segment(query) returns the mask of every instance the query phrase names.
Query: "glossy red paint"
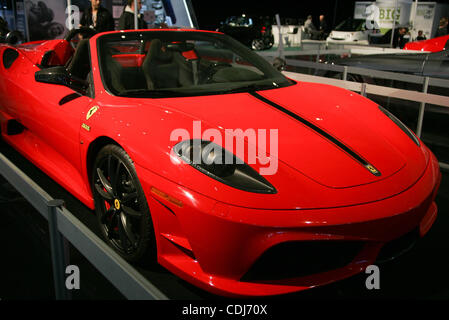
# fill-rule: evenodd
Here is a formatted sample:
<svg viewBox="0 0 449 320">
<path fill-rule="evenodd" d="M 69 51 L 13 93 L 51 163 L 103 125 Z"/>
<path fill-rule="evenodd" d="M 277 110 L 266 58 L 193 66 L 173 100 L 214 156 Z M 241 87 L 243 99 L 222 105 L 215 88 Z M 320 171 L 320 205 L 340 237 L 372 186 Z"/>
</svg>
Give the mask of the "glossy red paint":
<svg viewBox="0 0 449 320">
<path fill-rule="evenodd" d="M 67 61 L 73 54 L 74 50 L 68 42 L 64 40 L 59 39 L 57 40 L 39 41 L 22 44 L 17 46 L 21 53 L 29 59 L 33 64 L 38 65 L 40 64 L 43 56 L 47 51 L 53 51 L 52 60 L 49 65 L 64 65 Z"/>
<path fill-rule="evenodd" d="M 113 55 L 112 57 L 123 67 L 141 67 L 144 59 L 146 55 L 140 54 L 122 54 L 118 55 Z"/>
<path fill-rule="evenodd" d="M 449 39 L 449 35 L 445 35 L 445 36 L 438 37 L 426 40 L 412 42 L 406 43 L 405 47 L 404 45 L 404 50 L 417 50 L 419 51 L 438 52 L 449 48 L 449 44 L 448 43 Z"/>
<path fill-rule="evenodd" d="M 356 274 L 374 262 L 384 244 L 417 229 L 422 237 L 435 221 L 437 209 L 434 201 L 441 177 L 437 159 L 424 145 L 418 146 L 396 125 L 380 111 L 375 103 L 352 92 L 334 87 L 309 83 L 299 83 L 289 87 L 257 92 L 263 97 L 300 116 L 340 141 L 372 163 L 383 174 L 378 178 L 343 151 L 311 129 L 248 93 L 160 99 L 145 99 L 116 97 L 107 92 L 101 80 L 96 44 L 99 34 L 90 39 L 91 60 L 96 98 L 82 96 L 62 105 L 59 100 L 75 92 L 68 87 L 36 82 L 34 76 L 44 52 L 54 49 L 59 57 L 65 57 L 68 47 L 60 41 L 42 42 L 18 47 L 19 56 L 9 69 L 0 64 L 0 118 L 2 137 L 90 208 L 94 207 L 88 174 L 90 146 L 105 137 L 123 147 L 133 160 L 150 208 L 155 231 L 159 263 L 182 278 L 210 292 L 228 296 L 258 296 L 288 293 L 326 284 Z M 268 154 L 272 158 L 278 156 L 278 171 L 266 178 L 277 190 L 277 194 L 256 194 L 235 189 L 210 178 L 180 160 L 173 162 L 172 148 L 179 141 L 170 141 L 170 133 L 176 128 L 186 128 L 193 136 L 192 121 L 201 121 L 202 129 L 213 128 L 226 135 L 225 129 L 279 129 L 278 154 Z M 279 244 L 303 241 L 362 241 L 364 246 L 345 266 L 305 276 L 271 281 L 248 282 L 240 280 L 267 250 Z M 10 135 L 7 131 L 8 123 L 15 120 L 25 127 L 21 133 Z M 132 55 L 121 61 L 122 65 L 138 67 L 141 57 Z M 97 105 L 99 110 L 86 120 L 87 111 Z M 246 140 L 247 150 L 256 148 Z M 7 46 L 0 46 L 0 56 Z M 89 131 L 82 128 L 82 124 L 89 126 Z M 257 171 L 261 165 L 251 165 Z"/>
</svg>

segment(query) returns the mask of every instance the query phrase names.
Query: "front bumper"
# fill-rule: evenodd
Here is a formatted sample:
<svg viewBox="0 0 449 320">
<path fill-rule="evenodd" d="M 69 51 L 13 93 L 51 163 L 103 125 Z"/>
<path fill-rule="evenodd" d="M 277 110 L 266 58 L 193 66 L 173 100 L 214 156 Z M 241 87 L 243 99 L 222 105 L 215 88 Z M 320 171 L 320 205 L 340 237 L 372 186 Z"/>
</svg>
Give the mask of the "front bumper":
<svg viewBox="0 0 449 320">
<path fill-rule="evenodd" d="M 413 186 L 396 196 L 379 201 L 354 206 L 314 210 L 264 210 L 239 207 L 221 203 L 185 188 L 137 165 L 136 169 L 148 200 L 156 234 L 159 263 L 178 276 L 195 285 L 213 293 L 228 296 L 257 296 L 283 294 L 302 290 L 340 280 L 361 272 L 370 264 L 374 264 L 380 251 L 385 244 L 415 230 L 422 236 L 428 231 L 436 218 L 437 208 L 434 200 L 442 177 L 437 162 L 433 154 L 424 174 Z M 302 245 L 309 243 L 316 246 L 307 256 L 303 251 L 307 268 L 299 270 L 297 274 L 290 272 L 285 279 L 276 273 L 291 262 L 290 256 L 302 257 L 302 252 L 293 252 L 296 244 Z M 266 258 L 270 249 L 277 252 L 269 270 L 261 270 L 259 261 Z M 333 262 L 331 242 L 345 250 L 345 259 Z M 171 202 L 153 191 L 154 187 L 181 201 L 182 205 Z M 313 269 L 314 249 L 317 257 L 321 255 L 320 268 Z M 285 244 L 292 245 L 289 251 L 276 250 Z"/>
</svg>

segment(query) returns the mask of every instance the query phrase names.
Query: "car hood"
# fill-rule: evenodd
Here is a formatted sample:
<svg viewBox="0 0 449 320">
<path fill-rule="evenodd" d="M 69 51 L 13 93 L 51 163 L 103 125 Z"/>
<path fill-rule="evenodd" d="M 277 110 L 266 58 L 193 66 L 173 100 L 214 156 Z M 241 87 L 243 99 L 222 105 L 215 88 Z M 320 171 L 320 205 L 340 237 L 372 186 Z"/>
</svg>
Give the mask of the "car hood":
<svg viewBox="0 0 449 320">
<path fill-rule="evenodd" d="M 377 104 L 355 93 L 332 86 L 302 82 L 288 87 L 251 93 L 244 93 L 152 99 L 140 99 L 119 98 L 108 95 L 102 95 L 99 111 L 86 121 L 91 130 L 83 132 L 81 138 L 105 136 L 116 137 L 138 166 L 150 170 L 183 187 L 221 202 L 248 208 L 283 209 L 329 208 L 366 203 L 388 198 L 405 190 L 418 181 L 425 169 L 429 159 L 429 153 L 424 146 L 419 147 L 392 121 L 379 110 Z M 171 151 L 176 142 L 195 137 L 192 127 L 195 121 L 201 121 L 202 134 L 207 129 L 214 129 L 225 138 L 227 129 L 242 129 L 237 135 L 243 137 L 245 130 L 278 130 L 277 149 L 272 148 L 270 142 L 265 149 L 258 140 L 257 147 L 269 153 L 272 161 L 277 160 L 278 165 L 274 174 L 264 176 L 277 190 L 276 194 L 262 195 L 233 188 L 216 180 L 181 162 Z M 353 156 L 351 152 L 366 160 L 382 174 L 374 175 Z M 171 135 L 178 129 L 187 130 L 191 136 L 172 139 Z M 250 164 L 256 171 L 268 165 Z M 246 150 L 256 148 L 247 139 Z M 217 143 L 225 146 L 225 140 Z"/>
<path fill-rule="evenodd" d="M 264 128 L 268 134 L 276 130 L 278 134 L 278 148 L 265 148 L 266 153 L 276 158 L 282 163 L 324 186 L 335 188 L 347 188 L 371 183 L 385 179 L 399 171 L 405 166 L 407 155 L 400 151 L 394 143 L 390 142 L 390 138 L 380 133 L 378 129 L 379 124 L 374 122 L 369 115 L 374 111 L 377 117 L 379 112 L 374 103 L 351 92 L 328 86 L 301 83 L 287 88 L 260 91 L 256 94 L 244 93 L 212 96 L 164 99 L 164 108 L 175 109 L 203 123 L 203 130 L 209 127 L 219 129 L 225 137 L 226 128 L 231 130 L 242 129 L 235 135 L 245 138 L 244 132 L 248 130 L 258 131 Z M 378 176 L 369 171 L 357 156 L 376 168 L 382 174 Z M 424 170 L 425 160 L 417 146 L 415 155 L 423 160 L 420 169 Z M 405 143 L 414 143 L 404 135 Z M 186 123 L 187 130 L 192 127 L 192 123 Z M 386 116 L 386 121 L 391 122 Z"/>
<path fill-rule="evenodd" d="M 366 68 L 384 71 L 400 72 L 419 75 L 422 74 L 424 64 L 427 58 L 428 54 L 414 53 L 416 54 L 386 54 L 368 55 L 339 59 L 333 62 L 338 65 Z"/>
</svg>

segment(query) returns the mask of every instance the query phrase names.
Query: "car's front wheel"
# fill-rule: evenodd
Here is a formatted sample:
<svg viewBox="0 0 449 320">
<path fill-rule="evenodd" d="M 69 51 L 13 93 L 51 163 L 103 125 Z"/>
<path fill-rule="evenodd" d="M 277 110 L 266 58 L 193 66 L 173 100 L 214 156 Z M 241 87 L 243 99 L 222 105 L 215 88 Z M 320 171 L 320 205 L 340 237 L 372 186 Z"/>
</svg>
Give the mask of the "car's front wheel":
<svg viewBox="0 0 449 320">
<path fill-rule="evenodd" d="M 153 226 L 147 201 L 136 173 L 132 160 L 123 149 L 116 145 L 107 145 L 101 149 L 95 160 L 92 175 L 92 187 L 98 221 L 101 232 L 107 243 L 119 253 L 122 257 L 131 262 L 142 261 L 144 257 L 153 261 L 156 249 Z"/>
</svg>

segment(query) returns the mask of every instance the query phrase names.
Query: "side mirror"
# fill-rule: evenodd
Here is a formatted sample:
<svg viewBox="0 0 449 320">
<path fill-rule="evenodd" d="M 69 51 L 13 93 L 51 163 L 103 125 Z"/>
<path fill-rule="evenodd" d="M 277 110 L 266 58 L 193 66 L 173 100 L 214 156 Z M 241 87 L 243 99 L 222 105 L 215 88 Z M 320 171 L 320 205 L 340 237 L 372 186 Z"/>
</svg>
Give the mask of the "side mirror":
<svg viewBox="0 0 449 320">
<path fill-rule="evenodd" d="M 23 37 L 21 33 L 18 31 L 11 31 L 6 35 L 5 40 L 5 42 L 11 45 L 13 45 L 18 44 L 18 43 L 23 41 Z"/>
<path fill-rule="evenodd" d="M 54 66 L 56 67 L 51 67 L 40 70 L 35 73 L 35 81 L 43 83 L 63 85 L 83 94 L 85 94 L 86 90 L 88 87 L 88 81 L 77 78 L 71 75 L 64 66 Z"/>
<path fill-rule="evenodd" d="M 58 67 L 52 67 L 40 70 L 35 73 L 35 80 L 38 82 L 46 83 L 51 84 L 57 84 L 66 86 L 70 86 L 71 82 L 70 76 L 69 75 L 65 67 L 61 66 L 56 66 Z"/>
</svg>

